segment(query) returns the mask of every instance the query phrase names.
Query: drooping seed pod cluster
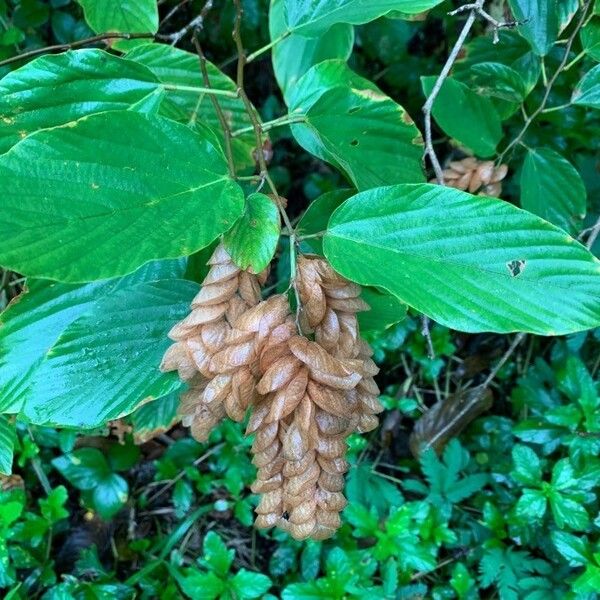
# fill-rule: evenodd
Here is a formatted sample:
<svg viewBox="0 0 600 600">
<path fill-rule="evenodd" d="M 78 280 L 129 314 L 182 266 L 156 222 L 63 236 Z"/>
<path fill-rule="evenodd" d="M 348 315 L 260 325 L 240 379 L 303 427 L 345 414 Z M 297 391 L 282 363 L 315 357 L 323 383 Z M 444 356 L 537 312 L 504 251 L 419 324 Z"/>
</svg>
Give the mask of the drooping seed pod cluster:
<svg viewBox="0 0 600 600">
<path fill-rule="evenodd" d="M 502 191 L 502 181 L 506 176 L 508 169 L 507 165 L 502 165 L 495 167 L 493 161 L 480 161 L 473 157 L 467 157 L 461 160 L 449 162 L 447 167 L 443 170 L 444 181 L 449 187 L 493 197 L 499 197 Z M 435 183 L 435 180 L 430 181 Z"/>
<path fill-rule="evenodd" d="M 340 524 L 340 512 L 347 503 L 343 494 L 347 437 L 351 432 L 366 432 L 377 426 L 376 414 L 382 410 L 378 400 L 379 391 L 373 379 L 378 370 L 371 359 L 369 346 L 360 338 L 357 312 L 369 309 L 360 297 L 360 287 L 341 278 L 323 258 L 299 257 L 296 282 L 301 304 L 301 328 L 299 332 L 285 295 L 275 295 L 261 302 L 258 278 L 237 269 L 223 248 L 219 246 L 210 262 L 211 269 L 198 296 L 193 301 L 191 314 L 172 329 L 170 336 L 177 342 L 167 351 L 161 367 L 165 370 L 178 369 L 181 377 L 190 383 L 190 388 L 182 397 L 181 410 L 195 437 L 204 441 L 212 429 L 226 414 L 237 421 L 242 420 L 248 408 L 252 411 L 246 433 L 255 435 L 252 450 L 258 476 L 251 489 L 261 496 L 257 509 L 256 527 L 280 527 L 297 539 L 324 539 L 334 534 Z"/>
<path fill-rule="evenodd" d="M 223 246 L 219 244 L 209 261 L 210 269 L 204 280 L 201 290 L 192 301 L 190 314 L 182 321 L 176 324 L 169 333 L 169 337 L 176 342 L 167 351 L 161 364 L 161 371 L 177 370 L 181 379 L 189 384 L 189 390 L 181 396 L 180 411 L 184 425 L 189 426 L 194 437 L 200 441 L 205 441 L 216 424 L 220 422 L 226 414 L 236 421 L 242 420 L 253 399 L 255 380 L 248 357 L 253 334 L 243 335 L 233 329 L 233 324 L 250 309 L 257 306 L 261 299 L 259 277 L 243 271 L 234 264 Z"/>
</svg>

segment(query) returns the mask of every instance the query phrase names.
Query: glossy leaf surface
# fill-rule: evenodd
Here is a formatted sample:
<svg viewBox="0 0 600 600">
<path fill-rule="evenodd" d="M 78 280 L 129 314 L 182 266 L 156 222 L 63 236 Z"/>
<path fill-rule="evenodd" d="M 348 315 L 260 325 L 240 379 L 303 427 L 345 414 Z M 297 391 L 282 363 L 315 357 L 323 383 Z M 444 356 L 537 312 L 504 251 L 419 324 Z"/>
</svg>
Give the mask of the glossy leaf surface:
<svg viewBox="0 0 600 600">
<path fill-rule="evenodd" d="M 499 200 L 471 195 L 457 190 L 426 184 L 392 186 L 361 193 L 347 200 L 332 216 L 324 242 L 325 254 L 338 272 L 359 283 L 381 287 L 395 294 L 399 299 L 444 325 L 460 330 L 508 332 L 520 330 L 549 335 L 572 332 L 598 326 L 600 322 L 600 263 L 590 252 L 559 229 L 537 217 Z"/>
</svg>

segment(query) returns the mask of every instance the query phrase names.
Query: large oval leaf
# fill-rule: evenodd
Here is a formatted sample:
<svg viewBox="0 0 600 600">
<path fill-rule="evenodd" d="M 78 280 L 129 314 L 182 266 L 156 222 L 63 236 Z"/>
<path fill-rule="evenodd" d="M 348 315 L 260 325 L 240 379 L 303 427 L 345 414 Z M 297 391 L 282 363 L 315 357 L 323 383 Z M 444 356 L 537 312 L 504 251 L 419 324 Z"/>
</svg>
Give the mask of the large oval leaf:
<svg viewBox="0 0 600 600">
<path fill-rule="evenodd" d="M 509 332 L 517 330 L 550 335 L 567 333 L 600 326 L 600 261 L 561 230 L 537 217 L 500 200 L 475 196 L 456 190 L 428 184 L 395 186 L 367 191 L 350 198 L 332 216 L 324 242 L 325 253 L 335 269 L 356 282 L 385 288 L 409 305 L 447 326 L 466 331 L 484 331 Z"/>
<path fill-rule="evenodd" d="M 6 75 L 0 82 L 0 153 L 6 152 L 14 144 L 38 130 L 65 124 L 87 115 L 110 110 L 123 110 L 140 101 L 156 90 L 159 82 L 155 75 L 142 65 L 120 58 L 98 49 L 84 49 L 61 54 L 41 57 Z"/>
<path fill-rule="evenodd" d="M 21 410 L 25 395 L 35 370 L 43 360 L 45 355 L 65 329 L 93 306 L 94 302 L 114 292 L 127 289 L 142 282 L 162 279 L 183 277 L 186 269 L 186 259 L 164 261 L 154 261 L 145 265 L 133 273 L 124 277 L 81 285 L 65 284 L 41 280 L 28 281 L 27 290 L 17 297 L 0 316 L 0 413 L 17 413 Z"/>
<path fill-rule="evenodd" d="M 74 282 L 88 281 L 126 274 L 151 259 L 188 255 L 202 248 L 233 225 L 242 212 L 243 196 L 241 188 L 229 178 L 225 158 L 209 141 L 184 126 L 157 116 L 147 116 L 132 112 L 115 111 L 91 116 L 67 126 L 39 132 L 19 143 L 0 159 L 0 197 L 4 198 L 0 218 L 0 264 L 24 274 Z"/>
<path fill-rule="evenodd" d="M 161 358 L 170 342 L 167 337 L 168 330 L 189 311 L 189 303 L 198 290 L 198 284 L 181 280 L 164 280 L 155 282 L 142 283 L 99 300 L 83 315 L 66 328 L 36 370 L 26 395 L 22 411 L 33 423 L 84 428 L 97 426 L 107 421 L 130 413 L 143 401 L 161 397 L 181 386 L 176 375 L 161 373 L 158 368 Z"/>
<path fill-rule="evenodd" d="M 354 42 L 354 29 L 350 24 L 340 23 L 334 25 L 320 36 L 313 38 L 309 38 L 296 34 L 291 34 L 276 44 L 272 50 L 272 61 L 276 79 L 286 99 L 289 92 L 296 84 L 299 78 L 314 65 L 329 59 L 338 59 L 347 60 L 351 53 Z M 275 40 L 286 31 L 283 0 L 272 0 L 269 12 L 269 27 L 271 39 Z"/>
<path fill-rule="evenodd" d="M 470 89 L 467 85 L 452 78 L 448 78 L 444 82 L 434 103 L 432 113 L 436 122 L 442 130 L 481 157 L 490 157 L 495 153 L 496 147 L 502 136 L 501 119 L 491 99 L 478 94 Z M 429 96 L 435 84 L 436 76 L 421 78 L 424 94 Z"/>
<path fill-rule="evenodd" d="M 431 9 L 443 0 L 368 0 L 316 0 L 283 0 L 284 4 L 286 22 L 289 30 L 310 37 L 321 35 L 336 23 L 363 24 L 373 20 L 392 11 L 408 14 L 416 14 Z"/>
<path fill-rule="evenodd" d="M 144 65 L 156 76 L 161 83 L 196 87 L 205 85 L 200 70 L 198 56 L 194 54 L 163 44 L 144 44 L 127 53 L 127 59 Z M 167 99 L 161 107 L 161 112 L 166 116 L 188 124 L 199 122 L 221 132 L 221 126 L 211 100 L 207 94 L 198 94 L 187 91 L 169 90 Z M 232 144 L 236 166 L 240 168 L 249 168 L 255 165 L 254 151 L 255 147 L 255 139 L 253 130 L 235 137 Z M 246 110 L 240 99 L 219 96 L 219 103 L 225 114 L 233 131 L 250 126 L 251 122 Z M 207 61 L 206 65 L 212 87 L 222 90 L 237 91 L 237 84 L 211 63 Z"/>
<path fill-rule="evenodd" d="M 95 33 L 109 32 L 132 33 L 156 33 L 159 27 L 157 0 L 77 0 L 84 10 L 85 19 Z M 122 50 L 129 49 L 143 42 L 143 40 L 118 40 L 113 43 L 113 47 Z"/>
<path fill-rule="evenodd" d="M 586 191 L 585 186 L 577 170 L 563 156 L 548 148 L 528 149 L 523 166 L 520 182 L 521 188 L 521 206 L 571 233 L 576 233 L 586 213 Z"/>
<path fill-rule="evenodd" d="M 291 126 L 295 138 L 306 150 L 344 170 L 357 189 L 365 189 L 395 183 L 424 181 L 422 166 L 423 143 L 420 133 L 404 109 L 387 96 L 372 83 L 352 72 L 342 60 L 329 60 L 312 67 L 300 80 L 297 85 L 290 93 L 290 113 L 305 120 Z"/>
</svg>

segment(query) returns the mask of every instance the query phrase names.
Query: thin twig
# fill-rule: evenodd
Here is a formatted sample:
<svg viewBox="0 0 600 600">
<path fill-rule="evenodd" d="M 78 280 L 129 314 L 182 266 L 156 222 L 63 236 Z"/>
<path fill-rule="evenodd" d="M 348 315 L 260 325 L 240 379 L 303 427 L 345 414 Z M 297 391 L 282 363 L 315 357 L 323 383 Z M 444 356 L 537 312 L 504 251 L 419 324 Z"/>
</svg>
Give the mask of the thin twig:
<svg viewBox="0 0 600 600">
<path fill-rule="evenodd" d="M 169 21 L 180 9 L 191 1 L 189 0 L 181 0 L 178 4 L 173 7 L 159 23 L 159 28 Z"/>
<path fill-rule="evenodd" d="M 499 30 L 505 28 L 514 28 L 523 22 L 519 21 L 514 21 L 500 22 L 483 9 L 483 2 L 476 2 L 464 5 L 448 13 L 450 16 L 454 16 L 458 14 L 469 10 L 474 11 L 485 20 L 492 25 L 493 33 L 493 43 L 496 44 L 499 42 Z"/>
<path fill-rule="evenodd" d="M 220 123 L 223 130 L 225 151 L 228 164 L 229 175 L 233 178 L 236 176 L 235 166 L 233 157 L 231 129 L 226 119 L 218 100 L 215 95 L 211 94 L 209 96 Z M 196 30 L 192 39 L 199 58 L 200 68 L 205 86 L 210 89 L 212 87 L 206 64 L 206 59 L 204 54 Z"/>
<path fill-rule="evenodd" d="M 174 84 L 162 84 L 162 88 L 167 91 L 176 91 L 187 92 L 195 94 L 208 94 L 233 98 L 239 97 L 236 91 L 216 89 L 211 87 L 190 86 Z"/>
<path fill-rule="evenodd" d="M 187 34 L 192 31 L 194 36 L 203 26 L 204 20 L 207 14 L 213 6 L 213 0 L 208 0 L 199 14 L 187 24 L 177 32 L 165 36 L 161 36 L 162 39 L 166 39 L 174 46 Z"/>
<path fill-rule="evenodd" d="M 435 352 L 430 332 L 430 318 L 423 314 L 422 319 L 422 327 L 421 331 L 426 340 L 427 344 L 428 354 L 428 358 L 432 360 L 435 359 Z"/>
<path fill-rule="evenodd" d="M 586 244 L 586 246 L 590 251 L 593 246 L 600 233 L 600 217 L 597 221 L 589 230 L 589 235 Z"/>
<path fill-rule="evenodd" d="M 156 34 L 150 33 L 122 33 L 111 32 L 104 33 L 88 38 L 69 43 L 53 45 L 35 49 L 4 60 L 0 62 L 0 66 L 4 66 L 12 63 L 31 58 L 48 53 L 65 51 L 78 48 L 99 42 L 114 39 L 134 40 L 135 39 L 154 39 Z"/>
<path fill-rule="evenodd" d="M 457 40 L 450 53 L 422 109 L 424 114 L 425 142 L 425 157 L 429 156 L 438 184 L 445 185 L 443 170 L 434 148 L 432 137 L 432 111 L 434 103 L 437 98 L 445 80 L 448 76 L 453 65 L 457 58 L 478 14 L 482 11 L 482 7 L 485 0 L 478 0 L 473 4 L 467 4 L 452 12 L 451 15 L 469 10 L 470 12 Z M 427 342 L 428 354 L 430 359 L 436 358 L 429 328 L 429 319 L 425 314 L 422 318 L 422 333 Z"/>
<path fill-rule="evenodd" d="M 569 58 L 571 48 L 580 30 L 586 21 L 588 10 L 592 3 L 592 0 L 586 0 L 582 10 L 581 16 L 576 26 L 568 39 L 565 49 L 563 57 L 558 67 L 545 85 L 545 92 L 541 102 L 538 107 L 526 120 L 519 134 L 513 139 L 499 156 L 497 160 L 497 164 L 502 164 L 506 155 L 516 147 L 522 140 L 529 127 L 539 115 L 544 110 L 555 82 L 565 67 Z"/>
<path fill-rule="evenodd" d="M 256 158 L 259 166 L 261 179 L 267 183 L 285 226 L 290 233 L 291 274 L 290 279 L 290 284 L 294 291 L 297 304 L 296 325 L 300 330 L 299 313 L 301 305 L 296 283 L 295 255 L 296 251 L 296 234 L 280 196 L 272 179 L 269 174 L 263 150 L 263 140 L 260 120 L 244 89 L 244 70 L 246 62 L 246 55 L 241 36 L 241 22 L 243 11 L 240 0 L 234 0 L 236 14 L 234 25 L 233 36 L 238 55 L 237 70 L 237 79 L 238 93 L 244 105 L 254 130 L 256 150 Z"/>
<path fill-rule="evenodd" d="M 425 156 L 429 156 L 431 162 L 434 170 L 437 182 L 441 185 L 444 185 L 444 178 L 442 168 L 433 146 L 431 122 L 433 105 L 439 94 L 444 82 L 448 76 L 476 19 L 478 13 L 481 9 L 485 0 L 478 0 L 473 4 L 469 4 L 454 11 L 455 13 L 465 10 L 469 10 L 470 12 L 457 40 L 452 49 L 422 109 L 424 114 L 425 142 Z"/>
<path fill-rule="evenodd" d="M 506 363 L 512 355 L 518 346 L 522 341 L 525 337 L 526 333 L 519 333 L 515 338 L 507 350 L 494 367 L 486 379 L 481 386 L 483 392 L 491 383 L 495 378 L 498 373 Z"/>
<path fill-rule="evenodd" d="M 172 487 L 181 479 L 185 476 L 186 472 L 182 470 L 179 474 L 172 479 L 163 487 L 157 492 L 148 498 L 147 501 L 148 504 L 155 500 Z M 192 466 L 197 466 L 203 462 L 212 455 L 219 451 L 224 445 L 224 443 L 220 443 L 215 446 L 201 456 L 192 463 Z"/>
<path fill-rule="evenodd" d="M 280 35 L 269 43 L 247 56 L 246 63 L 250 63 L 257 58 L 267 51 L 271 49 L 280 42 L 286 38 L 291 34 L 291 31 L 287 30 Z"/>
</svg>

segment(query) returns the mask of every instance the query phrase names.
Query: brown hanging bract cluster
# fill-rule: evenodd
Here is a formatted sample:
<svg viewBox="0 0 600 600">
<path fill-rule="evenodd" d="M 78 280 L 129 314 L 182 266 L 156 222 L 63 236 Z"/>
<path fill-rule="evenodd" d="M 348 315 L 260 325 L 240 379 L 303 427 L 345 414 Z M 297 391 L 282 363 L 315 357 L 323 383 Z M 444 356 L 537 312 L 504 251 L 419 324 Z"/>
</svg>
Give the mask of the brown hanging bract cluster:
<svg viewBox="0 0 600 600">
<path fill-rule="evenodd" d="M 164 370 L 178 370 L 182 378 L 190 383 L 190 389 L 182 397 L 181 410 L 196 439 L 205 440 L 214 426 L 225 414 L 238 421 L 242 420 L 247 408 L 252 410 L 247 432 L 256 436 L 251 450 L 258 474 L 251 490 L 261 495 L 255 524 L 259 527 L 281 527 L 297 539 L 324 539 L 334 534 L 340 524 L 339 513 L 347 503 L 343 494 L 347 435 L 355 431 L 366 432 L 378 426 L 376 414 L 382 410 L 378 400 L 379 391 L 373 379 L 378 370 L 371 359 L 369 346 L 360 337 L 356 313 L 369 308 L 360 298 L 360 287 L 343 279 L 320 257 L 299 257 L 296 281 L 302 307 L 301 316 L 302 332 L 314 336 L 314 342 L 299 333 L 285 296 L 275 295 L 261 302 L 258 277 L 239 270 L 221 245 L 210 260 L 211 269 L 198 296 L 193 301 L 191 314 L 171 330 L 170 337 L 177 342 L 166 352 L 162 366 Z"/>
<path fill-rule="evenodd" d="M 181 379 L 189 383 L 189 390 L 181 396 L 180 412 L 183 416 L 183 424 L 191 428 L 192 435 L 199 441 L 205 441 L 216 424 L 220 422 L 226 414 L 235 421 L 241 421 L 254 396 L 255 378 L 248 359 L 252 342 L 252 334 L 242 335 L 232 327 L 248 310 L 259 305 L 261 299 L 260 288 L 261 277 L 247 273 L 236 266 L 223 246 L 219 244 L 209 261 L 210 269 L 203 282 L 202 288 L 192 302 L 190 314 L 182 321 L 176 324 L 169 333 L 169 337 L 176 342 L 167 350 L 160 367 L 163 371 L 177 370 Z"/>
<path fill-rule="evenodd" d="M 467 157 L 461 160 L 453 161 L 449 162 L 447 167 L 443 170 L 444 181 L 447 186 L 481 195 L 495 197 L 499 197 L 502 191 L 502 181 L 506 176 L 508 169 L 507 165 L 495 166 L 493 161 L 480 161 L 473 157 Z M 436 183 L 435 179 L 430 182 Z"/>
</svg>

